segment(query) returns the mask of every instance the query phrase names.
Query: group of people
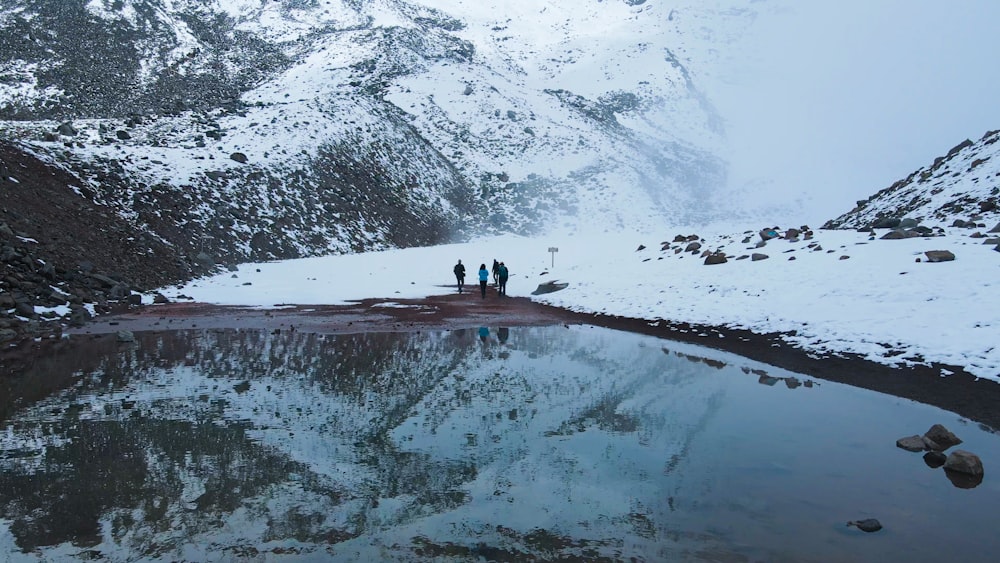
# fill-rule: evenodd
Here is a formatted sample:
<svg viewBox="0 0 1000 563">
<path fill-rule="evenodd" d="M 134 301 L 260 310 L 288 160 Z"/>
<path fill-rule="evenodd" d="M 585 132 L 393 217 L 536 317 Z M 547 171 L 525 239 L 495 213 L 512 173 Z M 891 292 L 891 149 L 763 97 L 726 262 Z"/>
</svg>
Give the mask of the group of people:
<svg viewBox="0 0 1000 563">
<path fill-rule="evenodd" d="M 504 263 L 494 259 L 493 263 L 492 272 L 494 283 L 497 287 L 498 295 L 502 296 L 506 295 L 506 287 L 509 276 L 508 270 Z M 490 274 L 486 267 L 485 263 L 482 263 L 478 272 L 481 294 L 482 298 L 486 298 L 486 289 Z M 465 277 L 465 267 L 459 259 L 453 270 L 456 277 L 459 294 L 463 292 Z"/>
</svg>

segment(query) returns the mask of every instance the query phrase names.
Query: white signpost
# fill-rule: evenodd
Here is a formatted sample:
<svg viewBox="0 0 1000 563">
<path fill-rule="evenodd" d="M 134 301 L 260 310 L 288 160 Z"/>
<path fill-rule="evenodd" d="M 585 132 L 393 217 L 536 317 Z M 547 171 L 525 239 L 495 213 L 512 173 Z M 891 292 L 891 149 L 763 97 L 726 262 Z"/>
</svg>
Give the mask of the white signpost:
<svg viewBox="0 0 1000 563">
<path fill-rule="evenodd" d="M 554 254 L 559 251 L 557 247 L 549 247 L 548 250 L 551 254 L 552 261 L 551 262 L 551 267 L 554 268 Z"/>
</svg>

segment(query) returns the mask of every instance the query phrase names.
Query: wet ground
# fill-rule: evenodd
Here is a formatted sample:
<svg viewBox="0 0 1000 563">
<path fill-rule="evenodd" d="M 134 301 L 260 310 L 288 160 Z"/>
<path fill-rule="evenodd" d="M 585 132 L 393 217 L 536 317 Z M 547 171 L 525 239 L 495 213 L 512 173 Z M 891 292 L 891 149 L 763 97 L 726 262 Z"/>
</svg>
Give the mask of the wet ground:
<svg viewBox="0 0 1000 563">
<path fill-rule="evenodd" d="M 698 345 L 540 316 L 536 327 L 489 322 L 443 330 L 431 324 L 449 317 L 413 324 L 390 312 L 374 320 L 356 308 L 324 331 L 303 328 L 330 318 L 304 308 L 275 313 L 227 311 L 247 327 L 185 326 L 210 322 L 209 308 L 172 306 L 129 315 L 73 336 L 18 374 L 0 380 L 0 551 L 14 561 L 60 560 L 533 561 L 991 561 L 1000 545 L 994 525 L 1000 485 L 991 475 L 1000 462 L 1000 436 L 962 416 L 923 404 L 819 379 Z M 895 446 L 895 439 L 923 432 L 938 422 L 952 429 L 986 465 L 986 479 L 965 481 Z M 846 522 L 878 518 L 884 529 L 868 535 Z M 367 320 L 393 331 L 353 330 Z M 116 331 L 134 330 L 134 342 L 120 342 Z M 484 316 L 491 305 L 461 304 Z M 183 326 L 140 331 L 142 324 Z M 377 311 L 401 309 L 372 302 Z"/>
</svg>

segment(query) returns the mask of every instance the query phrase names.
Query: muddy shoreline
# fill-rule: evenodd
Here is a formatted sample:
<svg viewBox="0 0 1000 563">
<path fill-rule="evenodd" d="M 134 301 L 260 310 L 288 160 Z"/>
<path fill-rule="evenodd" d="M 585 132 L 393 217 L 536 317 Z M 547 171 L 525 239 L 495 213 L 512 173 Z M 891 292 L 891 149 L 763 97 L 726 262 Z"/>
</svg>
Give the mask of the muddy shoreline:
<svg viewBox="0 0 1000 563">
<path fill-rule="evenodd" d="M 936 365 L 895 368 L 869 361 L 857 356 L 821 356 L 793 347 L 782 341 L 779 334 L 758 334 L 744 330 L 575 312 L 538 303 L 526 298 L 500 298 L 491 289 L 485 300 L 477 293 L 447 294 L 418 299 L 369 299 L 344 305 L 322 305 L 316 306 L 276 305 L 272 310 L 182 302 L 141 307 L 125 313 L 99 317 L 82 327 L 66 330 L 69 335 L 104 335 L 123 330 L 136 332 L 196 329 L 250 329 L 345 334 L 368 332 L 439 330 L 501 326 L 592 325 L 700 345 L 736 354 L 817 379 L 838 382 L 932 405 L 951 411 L 994 429 L 1000 429 L 1000 384 L 986 380 L 979 380 L 958 367 Z M 54 341 L 44 340 L 6 351 L 0 358 L 0 375 L 12 375 L 34 358 L 80 341 L 79 337 Z M 953 375 L 941 377 L 942 367 L 952 371 Z"/>
</svg>

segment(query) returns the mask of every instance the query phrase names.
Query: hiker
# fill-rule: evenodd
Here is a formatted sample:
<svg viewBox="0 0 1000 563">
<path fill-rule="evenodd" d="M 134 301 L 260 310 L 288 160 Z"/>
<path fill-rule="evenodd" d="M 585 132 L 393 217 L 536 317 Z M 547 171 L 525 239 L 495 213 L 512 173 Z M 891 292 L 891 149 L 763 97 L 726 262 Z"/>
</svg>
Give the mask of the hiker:
<svg viewBox="0 0 1000 563">
<path fill-rule="evenodd" d="M 486 268 L 485 263 L 481 264 L 481 265 L 478 273 L 482 298 L 485 299 L 486 293 L 487 282 L 489 277 L 489 273 Z"/>
<path fill-rule="evenodd" d="M 509 274 L 508 270 L 504 263 L 505 262 L 500 262 L 498 268 L 498 294 L 502 296 L 506 296 L 506 285 L 508 280 Z"/>
<path fill-rule="evenodd" d="M 458 290 L 459 294 L 463 292 L 464 281 L 465 277 L 465 267 L 459 259 L 453 270 L 456 277 Z"/>
<path fill-rule="evenodd" d="M 499 282 L 499 267 L 500 263 L 495 259 L 494 259 L 492 267 L 492 271 L 494 283 L 496 286 Z"/>
</svg>

